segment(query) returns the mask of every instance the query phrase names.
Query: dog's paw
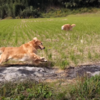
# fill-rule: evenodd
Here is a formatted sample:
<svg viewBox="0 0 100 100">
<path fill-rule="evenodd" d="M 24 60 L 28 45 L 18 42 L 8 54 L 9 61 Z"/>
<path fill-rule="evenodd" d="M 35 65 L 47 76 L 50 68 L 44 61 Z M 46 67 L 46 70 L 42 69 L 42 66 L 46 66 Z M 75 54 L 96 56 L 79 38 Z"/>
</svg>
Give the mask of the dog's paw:
<svg viewBox="0 0 100 100">
<path fill-rule="evenodd" d="M 42 62 L 47 62 L 47 60 L 43 57 L 40 58 Z"/>
</svg>

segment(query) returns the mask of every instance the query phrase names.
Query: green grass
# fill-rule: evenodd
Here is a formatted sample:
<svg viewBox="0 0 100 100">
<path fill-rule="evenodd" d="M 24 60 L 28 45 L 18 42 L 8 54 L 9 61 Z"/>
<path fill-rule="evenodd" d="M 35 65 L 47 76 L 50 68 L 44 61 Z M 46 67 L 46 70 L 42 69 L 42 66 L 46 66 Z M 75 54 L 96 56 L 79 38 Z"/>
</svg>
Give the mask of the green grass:
<svg viewBox="0 0 100 100">
<path fill-rule="evenodd" d="M 52 98 L 53 93 L 52 95 L 52 90 L 47 84 L 39 83 L 28 80 L 28 81 L 18 83 L 14 83 L 10 82 L 3 84 L 5 85 L 0 85 L 0 100 L 37 100 L 35 99 L 41 100 L 49 98 Z"/>
<path fill-rule="evenodd" d="M 36 37 L 41 40 L 46 48 L 45 50 L 41 51 L 39 49 L 38 54 L 38 55 L 46 57 L 48 60 L 49 61 L 54 63 L 54 67 L 65 68 L 69 66 L 76 66 L 82 64 L 90 63 L 94 63 L 99 62 L 100 58 L 99 48 L 100 40 L 100 22 L 99 24 L 100 16 L 100 12 L 93 14 L 83 14 L 71 15 L 66 17 L 56 18 L 46 18 L 28 19 L 17 19 L 1 20 L 0 23 L 0 46 L 19 46 L 31 40 L 35 37 Z M 67 23 L 72 24 L 76 24 L 76 28 L 75 26 L 72 31 L 62 31 L 61 28 L 62 25 Z"/>
<path fill-rule="evenodd" d="M 91 77 L 92 78 L 87 78 L 87 76 L 85 76 L 81 78 L 78 79 L 78 82 L 77 82 L 73 84 L 72 83 L 68 85 L 67 83 L 67 85 L 63 85 L 63 87 L 61 84 L 62 89 L 61 89 L 63 92 L 60 91 L 56 96 L 58 99 L 56 100 L 99 100 L 100 98 L 100 94 L 99 96 L 100 90 L 100 81 L 99 83 L 100 79 L 100 74 L 99 76 Z"/>
<path fill-rule="evenodd" d="M 22 82 L 18 83 L 14 83 L 10 82 L 4 84 L 0 84 L 0 100 L 99 100 L 100 98 L 100 74 L 99 76 L 95 76 L 95 77 L 88 78 L 85 76 L 81 78 L 77 78 L 79 79 L 75 82 L 73 81 L 74 82 L 69 82 L 66 80 L 61 80 L 57 82 L 49 83 L 44 83 L 34 82 L 29 80 Z"/>
</svg>

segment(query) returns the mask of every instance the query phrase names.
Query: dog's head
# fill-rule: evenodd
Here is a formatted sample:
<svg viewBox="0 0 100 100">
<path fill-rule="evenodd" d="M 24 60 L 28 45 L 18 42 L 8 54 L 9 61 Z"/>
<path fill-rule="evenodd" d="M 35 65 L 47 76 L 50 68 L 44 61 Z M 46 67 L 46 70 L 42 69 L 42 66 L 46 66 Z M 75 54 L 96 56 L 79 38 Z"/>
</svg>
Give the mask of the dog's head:
<svg viewBox="0 0 100 100">
<path fill-rule="evenodd" d="M 44 49 L 45 49 L 45 48 L 40 40 L 39 40 L 35 37 L 34 39 L 33 37 L 34 44 L 36 49 L 42 49 L 40 50 Z"/>
<path fill-rule="evenodd" d="M 73 27 L 74 27 L 77 25 L 75 24 L 70 25 Z"/>
</svg>

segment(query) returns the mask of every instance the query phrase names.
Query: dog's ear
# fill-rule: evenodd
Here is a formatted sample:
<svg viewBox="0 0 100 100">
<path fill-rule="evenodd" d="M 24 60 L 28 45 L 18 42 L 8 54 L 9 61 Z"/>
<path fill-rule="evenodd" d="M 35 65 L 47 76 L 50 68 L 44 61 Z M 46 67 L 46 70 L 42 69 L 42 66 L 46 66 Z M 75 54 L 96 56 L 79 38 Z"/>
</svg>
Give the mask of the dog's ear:
<svg viewBox="0 0 100 100">
<path fill-rule="evenodd" d="M 34 37 L 33 40 L 36 41 L 38 40 L 37 37 Z"/>
</svg>

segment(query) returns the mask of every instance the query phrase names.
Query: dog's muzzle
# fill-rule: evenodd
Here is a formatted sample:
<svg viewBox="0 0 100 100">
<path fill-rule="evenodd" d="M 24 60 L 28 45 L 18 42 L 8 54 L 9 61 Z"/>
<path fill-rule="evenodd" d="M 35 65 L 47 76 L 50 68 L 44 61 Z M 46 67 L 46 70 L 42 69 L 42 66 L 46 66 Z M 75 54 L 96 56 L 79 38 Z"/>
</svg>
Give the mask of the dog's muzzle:
<svg viewBox="0 0 100 100">
<path fill-rule="evenodd" d="M 44 47 L 38 47 L 42 50 L 46 48 Z"/>
<path fill-rule="evenodd" d="M 45 48 L 46 47 L 42 48 L 45 49 Z"/>
</svg>

